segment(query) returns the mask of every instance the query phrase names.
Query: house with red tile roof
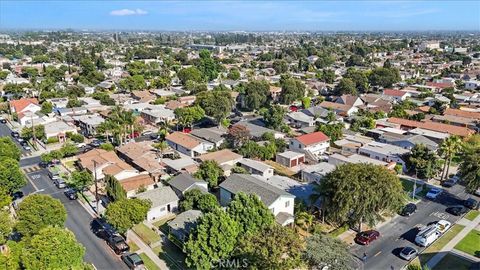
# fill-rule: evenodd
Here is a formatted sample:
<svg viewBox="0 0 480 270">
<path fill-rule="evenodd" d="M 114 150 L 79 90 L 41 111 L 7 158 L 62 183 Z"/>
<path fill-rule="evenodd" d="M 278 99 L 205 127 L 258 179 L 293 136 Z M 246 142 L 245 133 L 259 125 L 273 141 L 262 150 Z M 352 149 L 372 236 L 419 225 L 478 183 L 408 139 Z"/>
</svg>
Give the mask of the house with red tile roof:
<svg viewBox="0 0 480 270">
<path fill-rule="evenodd" d="M 24 99 L 17 100 L 13 100 L 9 102 L 10 107 L 10 111 L 13 113 L 18 113 L 16 114 L 23 113 L 28 111 L 33 113 L 39 111 L 40 111 L 41 107 L 40 108 L 39 102 L 37 98 L 22 98 Z"/>
<path fill-rule="evenodd" d="M 358 110 L 359 109 L 355 106 L 339 103 L 331 102 L 327 101 L 323 101 L 323 102 L 319 104 L 319 106 L 325 109 L 331 109 L 337 114 L 343 116 L 349 116 L 357 112 Z"/>
<path fill-rule="evenodd" d="M 388 119 L 388 122 L 400 125 L 400 129 L 412 129 L 419 128 L 439 132 L 443 133 L 447 133 L 451 135 L 455 135 L 463 137 L 467 137 L 473 134 L 475 132 L 468 128 L 441 123 L 430 121 L 416 121 L 399 118 L 392 117 Z"/>
<path fill-rule="evenodd" d="M 306 153 L 307 155 L 315 157 L 317 159 L 326 152 L 330 144 L 330 138 L 320 131 L 315 132 L 303 135 L 293 138 L 290 142 L 289 149 L 293 151 Z"/>
</svg>

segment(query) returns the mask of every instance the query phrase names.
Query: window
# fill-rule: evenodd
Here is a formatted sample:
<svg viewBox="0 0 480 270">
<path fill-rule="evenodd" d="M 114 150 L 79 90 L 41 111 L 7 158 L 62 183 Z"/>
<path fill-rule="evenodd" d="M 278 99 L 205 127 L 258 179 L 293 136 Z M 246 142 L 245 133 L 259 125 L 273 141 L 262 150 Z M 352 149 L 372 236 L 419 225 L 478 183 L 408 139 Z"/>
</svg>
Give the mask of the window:
<svg viewBox="0 0 480 270">
<path fill-rule="evenodd" d="M 286 201 L 285 204 L 286 209 L 288 206 L 289 208 L 290 202 L 290 201 Z"/>
</svg>

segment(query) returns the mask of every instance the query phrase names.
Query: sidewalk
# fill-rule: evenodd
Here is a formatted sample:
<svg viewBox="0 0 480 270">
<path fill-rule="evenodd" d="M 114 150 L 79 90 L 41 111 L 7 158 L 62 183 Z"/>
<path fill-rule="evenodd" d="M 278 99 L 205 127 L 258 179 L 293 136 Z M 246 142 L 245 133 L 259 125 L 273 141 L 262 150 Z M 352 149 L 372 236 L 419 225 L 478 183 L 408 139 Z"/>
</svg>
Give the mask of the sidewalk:
<svg viewBox="0 0 480 270">
<path fill-rule="evenodd" d="M 169 269 L 165 262 L 159 258 L 157 254 L 155 254 L 151 248 L 143 242 L 137 234 L 132 230 L 128 230 L 127 233 L 127 237 L 128 241 L 131 241 L 135 243 L 139 248 L 139 250 L 135 252 L 139 254 L 141 253 L 145 253 L 160 269 L 164 269 L 167 270 Z"/>
<path fill-rule="evenodd" d="M 480 215 L 479 215 L 472 221 L 467 222 L 463 220 L 465 218 L 462 218 L 462 224 L 466 224 L 465 228 L 459 233 L 448 243 L 433 257 L 426 264 L 429 269 L 434 269 L 432 268 L 436 265 L 451 251 L 455 252 L 453 250 L 456 245 L 473 229 L 480 223 Z M 464 252 L 461 252 L 462 256 L 463 256 Z"/>
</svg>

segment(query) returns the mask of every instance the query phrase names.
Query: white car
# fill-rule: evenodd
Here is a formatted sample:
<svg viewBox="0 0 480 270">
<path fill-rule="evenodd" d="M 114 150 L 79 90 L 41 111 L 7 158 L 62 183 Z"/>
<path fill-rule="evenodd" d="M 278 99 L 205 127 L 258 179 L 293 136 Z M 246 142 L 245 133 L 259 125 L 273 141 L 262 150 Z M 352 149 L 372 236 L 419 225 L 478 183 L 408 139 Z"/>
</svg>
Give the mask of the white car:
<svg viewBox="0 0 480 270">
<path fill-rule="evenodd" d="M 439 188 L 434 188 L 430 189 L 426 195 L 427 198 L 432 199 L 436 199 L 439 195 L 443 193 L 443 190 Z"/>
<path fill-rule="evenodd" d="M 436 226 L 439 232 L 443 234 L 444 233 L 451 227 L 451 222 L 450 222 L 446 220 L 441 220 L 437 222 L 436 221 Z"/>
</svg>

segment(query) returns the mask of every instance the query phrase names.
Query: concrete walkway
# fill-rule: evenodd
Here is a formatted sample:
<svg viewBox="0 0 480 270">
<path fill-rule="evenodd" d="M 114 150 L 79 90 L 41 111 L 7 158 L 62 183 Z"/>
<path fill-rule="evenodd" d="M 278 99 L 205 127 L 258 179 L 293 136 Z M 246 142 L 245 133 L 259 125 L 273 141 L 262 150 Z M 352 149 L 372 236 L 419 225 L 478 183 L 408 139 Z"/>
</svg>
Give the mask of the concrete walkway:
<svg viewBox="0 0 480 270">
<path fill-rule="evenodd" d="M 480 223 L 480 215 L 473 220 L 474 221 L 469 221 L 467 222 L 465 218 L 462 218 L 462 224 L 466 224 L 465 228 L 461 231 L 449 242 L 433 257 L 426 264 L 429 269 L 433 269 L 433 267 L 439 263 L 444 257 L 447 254 L 454 249 L 454 248 L 466 235 Z"/>
<path fill-rule="evenodd" d="M 143 242 L 137 234 L 131 230 L 127 230 L 127 237 L 128 241 L 132 241 L 133 242 L 139 247 L 139 251 L 135 251 L 139 254 L 144 253 L 161 269 L 167 270 L 169 269 L 165 262 L 159 258 L 157 254 L 155 254 L 151 248 Z"/>
</svg>

